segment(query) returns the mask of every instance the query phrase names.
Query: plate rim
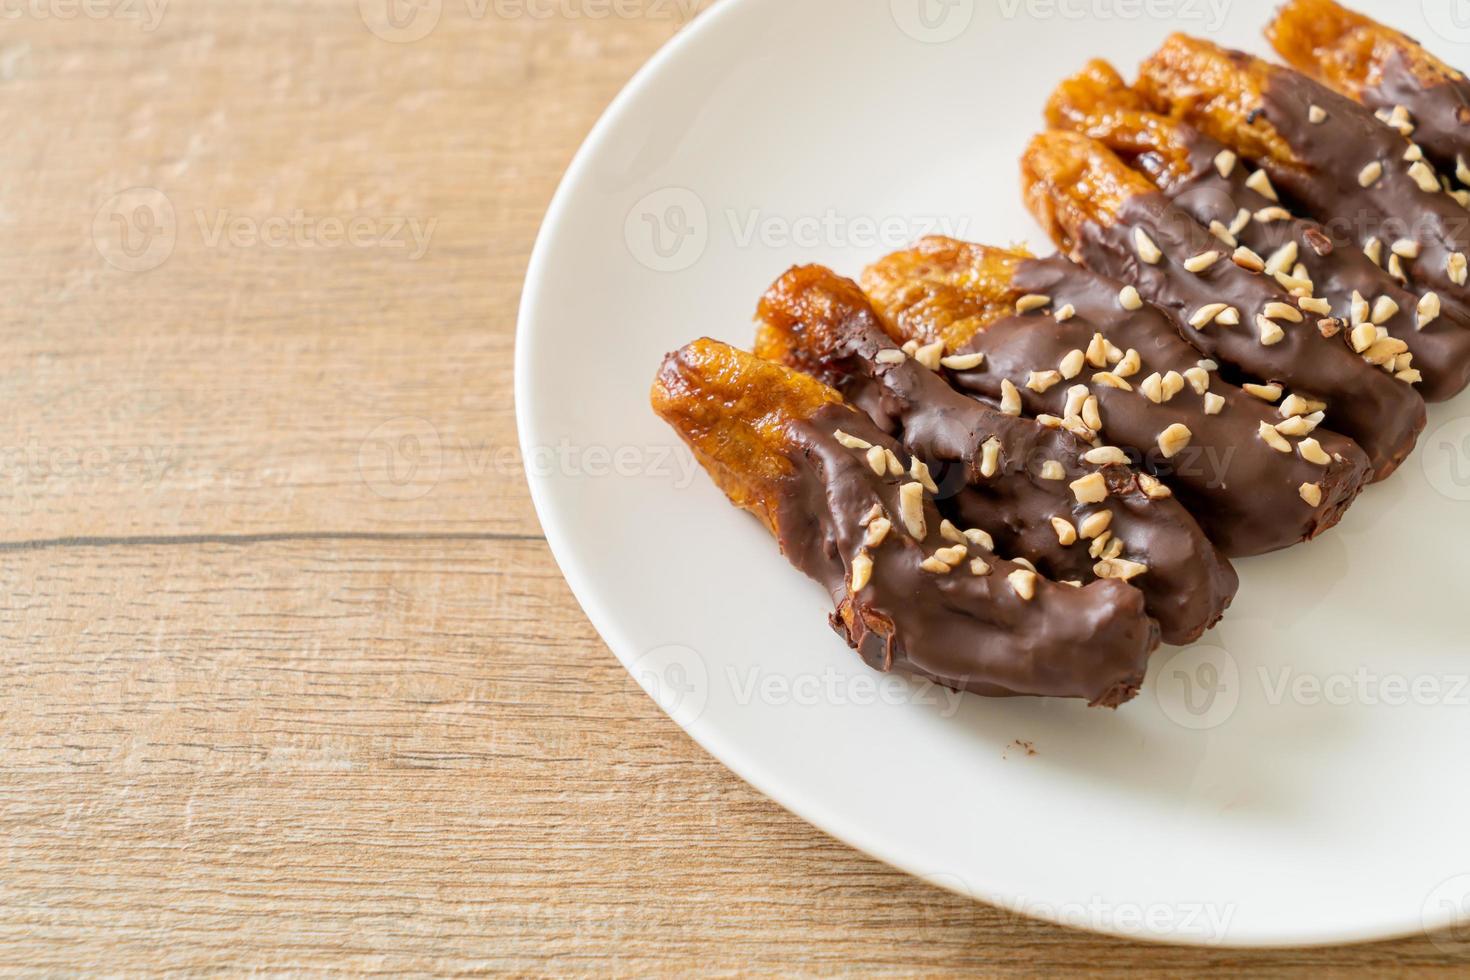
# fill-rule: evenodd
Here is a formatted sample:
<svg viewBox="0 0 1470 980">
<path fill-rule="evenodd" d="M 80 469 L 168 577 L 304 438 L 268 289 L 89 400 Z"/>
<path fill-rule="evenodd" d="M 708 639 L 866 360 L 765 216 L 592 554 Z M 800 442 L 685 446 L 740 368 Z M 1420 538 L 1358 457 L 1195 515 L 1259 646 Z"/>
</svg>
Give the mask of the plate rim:
<svg viewBox="0 0 1470 980">
<path fill-rule="evenodd" d="M 615 617 L 599 599 L 595 582 L 579 560 L 549 498 L 553 475 L 536 473 L 531 464 L 536 440 L 534 326 L 538 318 L 538 301 L 549 277 L 553 241 L 569 218 L 572 193 L 629 108 L 681 52 L 738 15 L 770 3 L 765 0 L 719 0 L 673 34 L 636 71 L 601 112 L 564 171 L 539 226 L 523 280 L 514 336 L 513 391 L 518 447 L 532 503 L 552 557 L 577 602 L 606 647 L 632 677 L 633 645 L 616 624 Z M 867 834 L 824 803 L 789 793 L 779 778 L 768 778 L 758 760 L 748 756 L 734 738 L 698 719 L 686 724 L 660 706 L 660 710 L 703 749 L 752 788 L 827 836 L 928 885 L 1082 935 L 1098 935 L 1160 946 L 1211 949 L 1277 950 L 1350 946 L 1428 935 L 1456 924 L 1453 916 L 1416 916 L 1412 922 L 1383 921 L 1379 926 L 1338 926 L 1281 936 L 1257 932 L 1229 933 L 1204 942 L 1172 932 L 1133 932 L 1090 922 L 1084 925 L 1037 909 L 1056 909 L 1069 900 L 1065 895 L 1041 905 L 982 882 L 953 883 L 946 877 L 929 877 L 909 866 L 876 836 Z"/>
</svg>

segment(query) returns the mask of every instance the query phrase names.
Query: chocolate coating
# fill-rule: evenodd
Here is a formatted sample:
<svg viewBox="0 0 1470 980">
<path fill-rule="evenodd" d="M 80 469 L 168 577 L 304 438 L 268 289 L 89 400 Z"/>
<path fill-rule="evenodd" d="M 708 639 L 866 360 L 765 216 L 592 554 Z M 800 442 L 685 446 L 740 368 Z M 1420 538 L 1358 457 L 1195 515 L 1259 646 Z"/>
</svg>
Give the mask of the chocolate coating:
<svg viewBox="0 0 1470 980">
<path fill-rule="evenodd" d="M 1448 268 L 1451 254 L 1470 254 L 1470 213 L 1444 191 L 1424 191 L 1408 172 L 1411 164 L 1403 159 L 1411 143 L 1375 117 L 1368 109 L 1293 70 L 1273 69 L 1263 97 L 1262 115 L 1283 137 L 1302 166 L 1288 166 L 1272 160 L 1260 160 L 1284 198 L 1325 224 L 1335 240 L 1363 246 L 1374 237 L 1386 243 L 1405 237 L 1420 244 L 1419 257 L 1403 262 L 1414 289 L 1433 290 L 1463 318 L 1470 318 L 1470 287 L 1452 281 Z M 1365 189 L 1358 176 L 1373 162 L 1383 166 L 1382 176 Z M 1312 125 L 1308 115 L 1313 104 L 1327 112 L 1325 121 Z"/>
<path fill-rule="evenodd" d="M 1069 386 L 1086 382 L 1101 369 L 1090 365 L 1076 378 L 1039 393 L 1022 386 L 1031 371 L 1054 369 L 1071 350 L 1086 350 L 1094 334 L 1100 333 L 1120 350 L 1138 350 L 1143 366 L 1127 379 L 1135 390 L 1127 391 L 1096 383 L 1087 386 L 1099 398 L 1103 441 L 1127 450 L 1135 463 L 1164 480 L 1223 553 L 1235 557 L 1272 552 L 1309 539 L 1336 524 L 1368 479 L 1368 461 L 1362 450 L 1345 436 L 1319 428 L 1312 434 L 1333 459 L 1326 467 L 1272 449 L 1258 437 L 1260 424 L 1284 421 L 1277 408 L 1212 375 L 1209 390 L 1225 400 L 1219 414 L 1205 414 L 1203 398 L 1189 385 L 1167 402 L 1155 404 L 1136 389 L 1152 373 L 1184 372 L 1196 367 L 1201 355 L 1183 339 L 1160 309 L 1147 305 L 1136 311 L 1124 310 L 1118 299 L 1121 284 L 1056 257 L 1022 263 L 1013 282 L 1020 290 L 1052 296 L 1052 308 L 1072 304 L 1077 315 L 1061 323 L 1043 311 L 1006 318 L 977 333 L 963 349 L 987 355 L 980 369 L 951 373 L 955 387 L 991 402 L 1000 399 L 1002 378 L 1019 386 L 1026 413 L 1062 416 Z M 1156 445 L 1159 434 L 1173 423 L 1184 423 L 1193 435 L 1188 449 L 1167 460 Z M 1308 482 L 1322 485 L 1322 504 L 1312 508 L 1300 498 L 1299 487 Z"/>
<path fill-rule="evenodd" d="M 1395 50 L 1381 65 L 1381 73 L 1376 82 L 1364 85 L 1361 91 L 1362 102 L 1372 109 L 1393 109 L 1400 104 L 1409 110 L 1415 125 L 1412 139 L 1421 145 L 1433 163 L 1443 171 L 1452 174 L 1456 172 L 1458 159 L 1464 156 L 1470 162 L 1470 79 L 1446 77 L 1430 87 L 1423 85 L 1403 50 Z"/>
<path fill-rule="evenodd" d="M 1144 593 L 1149 613 L 1159 621 L 1166 643 L 1191 643 L 1222 617 L 1238 587 L 1238 576 L 1183 505 L 1173 497 L 1149 498 L 1129 466 L 1087 464 L 1080 456 L 1091 448 L 1066 431 L 1046 428 L 1032 419 L 1008 415 L 957 392 L 939 375 L 909 357 L 899 364 L 879 363 L 877 353 L 894 347 L 865 302 L 862 308 L 833 312 L 841 321 L 820 324 L 804 323 L 800 328 L 827 346 L 821 356 L 824 376 L 884 431 L 900 438 L 907 450 L 927 462 L 939 488 L 939 508 L 960 526 L 986 530 L 1004 553 L 1024 557 L 1051 579 L 1090 582 L 1097 578 L 1089 539 L 1062 546 L 1050 520 L 1061 516 L 1078 529 L 1090 514 L 1112 510 L 1111 534 L 1126 545 L 1121 557 L 1147 565 L 1149 571 L 1130 582 Z M 1069 484 L 1092 471 L 1102 473 L 1110 491 L 1107 500 L 1094 504 L 1078 504 Z M 992 438 L 999 442 L 998 472 L 989 477 L 982 472 L 984 443 Z M 1064 474 L 1050 480 L 1041 474 L 1048 461 Z"/>
<path fill-rule="evenodd" d="M 875 670 L 904 670 L 952 688 L 987 696 L 1025 695 L 1082 698 L 1096 705 L 1115 706 L 1133 698 L 1143 680 L 1148 656 L 1159 644 L 1158 628 L 1145 612 L 1142 592 L 1118 580 L 1096 581 L 1080 589 L 1037 578 L 1034 599 L 1024 600 L 1007 579 L 1023 567 L 972 544 L 966 562 L 945 576 L 924 570 L 920 565 L 937 550 L 952 545 L 938 534 L 941 517 L 931 498 L 923 504 L 928 534 L 921 543 L 903 532 L 899 518 L 899 488 L 908 478 L 877 477 L 861 455 L 840 445 L 833 434 L 837 429 L 900 452 L 901 448 L 866 419 L 843 406 L 830 404 L 809 419 L 791 424 L 793 476 L 776 518 L 781 549 L 793 565 L 828 588 L 837 607 L 830 622 Z M 855 595 L 848 592 L 853 558 L 865 549 L 862 518 L 877 503 L 895 524 L 882 545 L 867 550 L 873 562 L 871 583 Z M 979 558 L 991 566 L 988 574 L 977 576 L 968 567 L 969 558 Z"/>
<path fill-rule="evenodd" d="M 1234 234 L 1238 242 L 1266 258 L 1291 241 L 1298 245 L 1298 261 L 1305 266 L 1314 285 L 1314 294 L 1331 302 L 1332 314 L 1347 324 L 1354 291 L 1371 302 L 1386 295 L 1398 306 L 1398 313 L 1381 323 L 1393 337 L 1403 340 L 1414 357 L 1413 365 L 1424 377 L 1416 389 L 1427 402 L 1449 400 L 1470 385 L 1470 319 L 1451 307 L 1422 329 L 1418 329 L 1416 311 L 1421 294 L 1409 291 L 1363 252 L 1356 241 L 1334 241 L 1332 231 L 1315 221 L 1296 217 L 1266 222 L 1252 220 Z M 1224 145 L 1196 131 L 1180 127 L 1188 136 L 1190 176 L 1163 188 L 1177 206 L 1206 228 L 1215 220 L 1229 229 L 1242 207 L 1254 214 L 1277 204 L 1245 184 L 1251 172 L 1245 165 L 1236 165 L 1226 177 L 1221 175 L 1214 162 Z M 1346 345 L 1348 333 L 1345 329 L 1339 336 Z"/>
<path fill-rule="evenodd" d="M 1230 250 L 1160 192 L 1127 198 L 1115 225 L 1090 224 L 1075 245 L 1078 256 L 1089 268 L 1134 285 L 1147 300 L 1169 313 L 1191 345 L 1228 368 L 1233 380 L 1282 384 L 1289 392 L 1327 405 L 1325 426 L 1351 437 L 1367 453 L 1375 478 L 1386 478 L 1409 453 L 1426 422 L 1425 402 L 1407 385 L 1364 362 L 1336 337 L 1326 338 L 1309 316 L 1300 323 L 1281 323 L 1285 335 L 1276 345 L 1263 345 L 1255 319 L 1273 302 L 1295 306 L 1294 300 L 1275 280 L 1237 265 L 1229 257 Z M 1201 307 L 1222 302 L 1240 311 L 1240 325 L 1229 326 L 1213 323 L 1199 330 L 1187 325 Z M 1134 231 L 1142 228 L 1164 253 L 1156 265 L 1138 259 Z M 1188 258 L 1214 250 L 1223 258 L 1199 274 L 1183 267 Z"/>
</svg>

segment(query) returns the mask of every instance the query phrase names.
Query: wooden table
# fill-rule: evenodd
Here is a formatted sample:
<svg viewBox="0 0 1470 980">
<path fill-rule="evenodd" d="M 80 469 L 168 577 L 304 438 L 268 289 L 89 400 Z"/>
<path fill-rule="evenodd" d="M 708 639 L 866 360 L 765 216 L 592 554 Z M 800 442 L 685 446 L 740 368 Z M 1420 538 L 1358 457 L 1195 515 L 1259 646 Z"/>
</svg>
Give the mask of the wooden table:
<svg viewBox="0 0 1470 980">
<path fill-rule="evenodd" d="M 661 3 L 634 17 L 513 16 L 522 7 L 447 0 L 432 32 L 411 44 L 369 30 L 383 0 L 151 0 L 25 0 L 0 27 L 0 83 L 5 115 L 0 222 L 5 291 L 0 470 L 5 522 L 0 568 L 0 969 L 54 973 L 237 970 L 610 972 L 1041 971 L 1095 967 L 1176 972 L 1216 965 L 1257 972 L 1468 967 L 1421 939 L 1363 949 L 1260 954 L 1151 948 L 1077 934 L 965 902 L 870 861 L 784 813 L 713 762 L 639 692 L 585 621 L 540 537 L 515 450 L 511 379 L 514 318 L 523 271 L 541 215 L 573 150 L 620 85 L 680 24 Z"/>
</svg>

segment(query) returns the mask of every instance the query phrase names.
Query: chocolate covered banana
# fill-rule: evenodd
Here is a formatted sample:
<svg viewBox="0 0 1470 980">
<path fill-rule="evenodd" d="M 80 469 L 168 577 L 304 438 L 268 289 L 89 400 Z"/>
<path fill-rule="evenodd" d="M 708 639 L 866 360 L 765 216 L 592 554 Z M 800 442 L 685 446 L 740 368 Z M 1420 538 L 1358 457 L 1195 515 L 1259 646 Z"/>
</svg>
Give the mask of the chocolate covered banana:
<svg viewBox="0 0 1470 980">
<path fill-rule="evenodd" d="M 997 557 L 979 535 L 954 534 L 939 512 L 926 482 L 905 464 L 903 448 L 830 388 L 809 377 L 710 340 L 699 340 L 667 356 L 651 390 L 654 410 L 677 431 L 731 501 L 757 515 L 777 539 L 789 562 L 827 588 L 835 604 L 832 625 L 874 669 L 906 671 L 959 690 L 990 696 L 1031 695 L 1082 698 L 1096 705 L 1115 706 L 1135 696 L 1158 637 L 1157 624 L 1145 613 L 1143 593 L 1120 579 L 1103 579 L 1079 588 L 1052 582 L 1022 564 Z"/>
<path fill-rule="evenodd" d="M 1145 175 L 1179 207 L 1211 232 L 1229 250 L 1243 246 L 1276 265 L 1280 255 L 1291 259 L 1275 276 L 1288 291 L 1313 293 L 1298 299 L 1298 305 L 1315 319 L 1333 317 L 1345 325 L 1339 336 L 1368 362 L 1414 386 L 1428 402 L 1448 400 L 1470 384 L 1470 320 L 1451 308 L 1442 308 L 1437 297 L 1409 291 L 1400 242 L 1381 245 L 1371 257 L 1353 243 L 1338 245 L 1320 223 L 1297 216 L 1276 199 L 1262 174 L 1238 159 L 1235 152 L 1183 122 L 1149 111 L 1143 99 L 1104 61 L 1094 61 L 1057 87 L 1047 104 L 1047 124 L 1095 138 Z"/>
<path fill-rule="evenodd" d="M 1286 253 L 1264 257 L 1243 246 L 1231 249 L 1098 142 L 1076 133 L 1054 131 L 1035 136 L 1023 158 L 1023 189 L 1029 207 L 1064 252 L 1100 274 L 1134 285 L 1143 298 L 1168 312 L 1190 344 L 1221 365 L 1230 380 L 1280 394 L 1324 412 L 1322 425 L 1352 438 L 1367 454 L 1376 479 L 1388 476 L 1410 452 L 1426 420 L 1425 404 L 1410 385 L 1370 365 L 1340 340 L 1343 323 L 1311 310 L 1311 284 L 1304 281 L 1291 291 L 1274 276 L 1294 271 L 1296 257 Z M 1262 430 L 1261 440 L 1275 442 L 1275 437 Z"/>
<path fill-rule="evenodd" d="M 1181 338 L 1164 312 L 1144 302 L 1136 290 L 1058 257 L 1037 260 L 1021 254 L 933 236 L 866 269 L 862 282 L 892 336 L 924 345 L 941 339 L 954 354 L 947 377 L 958 390 L 997 405 L 1014 392 L 1024 413 L 1122 449 L 1130 460 L 1172 487 L 1209 536 L 1229 556 L 1246 556 L 1282 549 L 1313 537 L 1335 524 L 1369 478 L 1367 457 L 1350 439 L 1322 428 L 1317 405 L 1263 385 L 1245 391 L 1221 379 L 1217 367 Z"/>
<path fill-rule="evenodd" d="M 1386 264 L 1394 255 L 1407 283 L 1432 306 L 1451 307 L 1470 317 L 1470 263 L 1470 213 L 1444 187 L 1441 177 L 1420 146 L 1374 117 L 1371 111 L 1298 72 L 1194 38 L 1176 34 L 1142 65 L 1136 88 L 1155 107 L 1185 121 L 1224 144 L 1265 171 L 1259 182 L 1289 206 L 1327 226 L 1335 244 L 1356 245 Z"/>
<path fill-rule="evenodd" d="M 1266 31 L 1274 47 L 1290 65 L 1374 110 L 1378 118 L 1418 144 L 1443 174 L 1456 176 L 1456 195 L 1463 205 L 1470 201 L 1470 130 L 1470 80 L 1408 36 L 1330 0 L 1288 0 Z"/>
<path fill-rule="evenodd" d="M 1133 471 L 1118 448 L 1102 446 L 1091 429 L 1083 440 L 1058 426 L 1049 428 L 1019 414 L 1013 405 L 990 408 L 951 389 L 942 373 L 962 369 L 976 358 L 945 356 L 943 344 L 908 345 L 907 353 L 890 339 L 858 285 L 818 265 L 792 268 L 773 285 L 759 304 L 756 353 L 826 379 L 924 464 L 919 473 L 934 485 L 940 510 L 960 526 L 974 527 L 991 536 L 1003 554 L 1027 560 L 1052 579 L 1084 583 L 1099 578 L 1124 577 L 1143 592 L 1149 613 L 1159 621 L 1166 643 L 1191 643 L 1222 616 L 1239 586 L 1237 576 L 1184 507 L 1160 483 Z"/>
</svg>

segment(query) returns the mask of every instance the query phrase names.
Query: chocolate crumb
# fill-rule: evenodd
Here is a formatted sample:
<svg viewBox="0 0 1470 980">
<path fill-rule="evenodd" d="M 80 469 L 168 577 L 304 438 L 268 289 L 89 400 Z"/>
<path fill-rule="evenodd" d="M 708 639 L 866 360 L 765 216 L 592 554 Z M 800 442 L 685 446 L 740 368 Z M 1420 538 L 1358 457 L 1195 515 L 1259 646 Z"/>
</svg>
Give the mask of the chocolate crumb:
<svg viewBox="0 0 1470 980">
<path fill-rule="evenodd" d="M 1016 739 L 1007 748 L 1007 753 L 1012 749 L 1016 749 L 1024 752 L 1029 757 L 1037 755 L 1034 743 L 1028 740 Z M 1003 754 L 1003 758 L 1008 757 Z"/>
</svg>

